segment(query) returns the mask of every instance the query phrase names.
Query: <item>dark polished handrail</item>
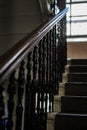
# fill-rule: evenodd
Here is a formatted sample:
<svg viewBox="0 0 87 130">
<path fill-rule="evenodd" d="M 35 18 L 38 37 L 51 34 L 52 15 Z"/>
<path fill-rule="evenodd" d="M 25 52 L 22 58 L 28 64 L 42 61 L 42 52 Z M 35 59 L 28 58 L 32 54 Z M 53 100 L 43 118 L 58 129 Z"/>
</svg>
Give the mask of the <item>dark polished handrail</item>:
<svg viewBox="0 0 87 130">
<path fill-rule="evenodd" d="M 40 26 L 30 34 L 28 35 L 18 43 L 12 48 L 10 50 L 0 57 L 0 83 L 4 82 L 3 81 L 7 76 L 9 74 L 13 71 L 24 58 L 33 48 L 34 46 L 38 44 L 38 43 L 47 33 L 56 23 L 57 22 L 59 22 L 65 15 L 68 10 L 66 7 L 64 10 L 59 13 L 54 17 L 50 20 L 48 21 L 44 24 Z"/>
</svg>

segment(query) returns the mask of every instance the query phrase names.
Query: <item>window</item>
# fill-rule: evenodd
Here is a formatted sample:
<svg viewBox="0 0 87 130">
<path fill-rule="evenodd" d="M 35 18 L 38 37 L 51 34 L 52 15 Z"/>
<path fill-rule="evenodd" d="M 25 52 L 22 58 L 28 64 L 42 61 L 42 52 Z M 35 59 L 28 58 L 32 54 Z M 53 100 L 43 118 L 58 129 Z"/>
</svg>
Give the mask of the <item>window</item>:
<svg viewBox="0 0 87 130">
<path fill-rule="evenodd" d="M 67 40 L 70 41 L 80 41 L 82 40 L 87 41 L 87 0 L 83 1 L 85 0 L 66 0 L 66 7 L 70 8 L 69 9 L 68 13 L 67 14 Z"/>
</svg>

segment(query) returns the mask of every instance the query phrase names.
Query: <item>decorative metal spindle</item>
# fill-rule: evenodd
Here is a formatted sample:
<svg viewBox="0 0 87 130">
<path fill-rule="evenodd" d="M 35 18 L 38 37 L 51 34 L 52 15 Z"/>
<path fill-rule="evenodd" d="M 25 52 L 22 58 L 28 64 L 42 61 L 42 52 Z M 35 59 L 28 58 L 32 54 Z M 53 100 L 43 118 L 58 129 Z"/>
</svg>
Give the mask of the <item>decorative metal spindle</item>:
<svg viewBox="0 0 87 130">
<path fill-rule="evenodd" d="M 62 57 L 61 56 L 63 52 L 61 51 L 62 47 L 61 42 L 62 38 L 61 40 L 61 27 L 59 22 L 58 25 L 58 48 L 57 46 L 58 54 L 57 59 L 58 63 L 57 61 L 58 70 L 57 68 L 58 72 L 58 76 L 57 74 L 58 81 L 61 81 L 62 79 Z"/>
<path fill-rule="evenodd" d="M 54 80 L 55 84 L 54 89 L 54 94 L 57 94 L 58 92 L 58 86 L 57 75 L 56 77 L 57 73 L 57 49 L 56 45 L 57 47 L 56 42 L 56 24 L 53 29 L 53 34 L 54 40 L 53 38 L 54 42 Z"/>
<path fill-rule="evenodd" d="M 52 56 L 53 50 L 52 52 L 53 47 L 52 49 L 53 46 L 52 43 L 53 45 L 52 40 L 53 40 L 52 37 L 52 29 L 50 30 L 49 41 L 50 39 L 49 44 L 49 91 L 50 89 L 49 94 L 49 112 L 51 112 L 51 105 L 52 105 L 51 101 L 51 97 L 50 96 L 52 92 L 53 88 L 53 81 L 52 78 L 53 80 L 52 74 L 53 76 L 52 72 L 53 74 L 53 64 L 52 66 L 53 62 L 53 58 L 52 60 L 53 56 L 52 58 L 53 54 Z"/>
<path fill-rule="evenodd" d="M 48 92 L 49 87 L 48 89 L 49 79 L 49 33 L 47 33 L 46 48 L 46 78 L 47 90 Z"/>
<path fill-rule="evenodd" d="M 34 80 L 36 84 L 37 78 L 37 47 L 35 46 L 33 53 L 33 82 Z"/>
<path fill-rule="evenodd" d="M 60 35 L 60 31 L 59 24 L 57 22 L 56 29 L 57 40 L 56 45 L 56 80 L 59 84 L 60 71 L 60 63 L 58 59 L 59 57 L 59 45 Z"/>
<path fill-rule="evenodd" d="M 54 27 L 54 36 L 55 48 L 55 79 L 56 87 L 56 91 L 55 91 L 57 95 L 58 93 L 58 81 L 57 74 L 58 76 L 57 66 L 58 68 L 57 63 L 57 54 L 58 56 L 57 51 L 57 37 L 56 24 Z"/>
<path fill-rule="evenodd" d="M 51 31 L 49 31 L 48 34 L 48 41 L 47 48 L 48 52 L 47 50 L 48 56 L 47 55 L 48 66 L 48 94 L 50 91 L 50 86 L 51 82 L 50 84 L 51 80 Z"/>
<path fill-rule="evenodd" d="M 55 92 L 55 44 L 54 37 L 55 39 L 54 34 L 54 28 L 53 26 L 52 33 L 52 70 L 53 68 L 52 77 L 52 91 Z"/>
<path fill-rule="evenodd" d="M 3 94 L 3 90 L 4 90 L 2 86 L 0 84 L 0 130 L 5 130 L 5 125 L 4 127 L 2 118 L 4 114 L 4 107 Z"/>
<path fill-rule="evenodd" d="M 37 61 L 38 55 L 38 50 L 37 46 L 35 46 L 33 52 L 33 74 L 32 87 L 32 102 L 33 100 L 32 107 L 33 112 L 32 110 L 33 113 L 31 114 L 33 114 L 32 121 L 33 119 L 32 124 L 32 128 L 35 129 L 36 129 L 36 128 L 38 124 L 39 118 L 36 112 L 37 107 L 36 109 L 37 99 L 37 92 L 38 88 L 37 79 L 37 75 L 38 71 L 37 73 L 38 68 L 37 70 L 38 65 Z"/>
<path fill-rule="evenodd" d="M 49 47 L 49 33 L 47 33 L 46 40 L 46 87 L 45 100 L 45 113 L 47 113 L 47 110 L 48 98 L 49 84 L 48 74 L 49 66 L 49 60 L 48 62 L 49 56 L 49 49 L 48 51 Z"/>
<path fill-rule="evenodd" d="M 64 68 L 65 70 L 65 66 L 67 63 L 67 48 L 66 35 L 66 16 L 61 20 L 63 21 L 62 26 L 63 38 L 63 45 L 64 57 Z"/>
<path fill-rule="evenodd" d="M 9 98 L 8 101 L 8 105 L 7 103 L 8 107 L 8 117 L 7 126 L 6 124 L 7 129 L 5 130 L 12 130 L 14 125 L 13 121 L 13 117 L 14 103 L 14 96 L 16 92 L 16 83 L 15 74 L 15 70 L 10 76 L 8 88 L 7 92 L 8 91 Z"/>
<path fill-rule="evenodd" d="M 53 110 L 54 97 L 53 91 L 51 89 L 51 92 L 49 94 L 49 112 L 52 112 Z"/>
<path fill-rule="evenodd" d="M 41 92 L 42 80 L 42 39 L 39 44 L 38 52 L 39 54 L 38 58 L 39 62 L 38 67 L 38 80 L 39 84 L 37 85 L 39 85 L 38 88 L 38 92 L 37 105 L 37 112 L 39 115 L 40 109 L 40 96 Z"/>
<path fill-rule="evenodd" d="M 24 130 L 32 130 L 31 126 L 32 122 L 31 118 L 32 114 L 32 106 L 31 108 L 32 104 L 32 96 L 31 89 L 32 75 L 32 53 L 30 52 L 28 56 L 27 69 L 27 78 L 26 83 L 25 96 L 25 108 L 24 121 Z"/>
<path fill-rule="evenodd" d="M 41 60 L 42 58 L 41 67 L 41 72 L 42 70 L 41 74 L 42 72 L 41 77 L 42 75 L 41 80 L 41 87 L 40 100 L 40 117 L 39 121 L 40 125 L 39 129 L 42 130 L 44 130 L 46 127 L 45 120 L 46 122 L 45 112 L 44 114 L 45 108 L 44 109 L 45 105 L 44 107 L 45 101 L 45 93 L 46 89 L 45 91 L 46 79 L 46 67 L 45 69 L 46 65 L 46 54 L 45 49 L 46 51 L 46 37 L 44 37 L 41 42 Z"/>
<path fill-rule="evenodd" d="M 52 30 L 50 30 L 49 41 L 50 39 L 49 44 L 49 81 L 51 85 L 52 74 L 51 76 L 52 72 L 52 55 L 51 57 L 52 51 L 51 45 L 52 43 L 51 44 L 52 38 Z"/>
<path fill-rule="evenodd" d="M 34 98 L 36 98 L 36 94 L 38 89 L 37 82 L 37 57 L 38 49 L 36 45 L 33 51 L 33 86 L 32 87 L 34 92 L 33 93 L 35 94 Z M 34 110 L 35 113 L 36 109 L 36 99 L 33 100 L 35 100 L 35 104 L 33 104 Z"/>
<path fill-rule="evenodd" d="M 61 20 L 60 23 L 61 28 L 60 31 L 61 45 L 60 43 L 61 49 L 61 64 L 62 66 L 61 73 L 65 72 L 64 71 L 64 65 L 65 67 L 64 63 L 65 65 L 64 58 L 64 45 L 65 47 L 64 38 L 64 34 L 63 30 L 64 32 L 63 27 L 63 20 Z"/>
<path fill-rule="evenodd" d="M 23 112 L 23 105 L 22 104 L 24 103 L 22 103 L 24 91 L 25 83 L 25 72 L 24 67 L 25 63 L 26 62 L 22 61 L 19 69 L 18 83 L 17 94 L 18 100 L 17 98 L 18 101 L 17 102 L 16 115 L 16 130 L 21 130 L 23 126 L 22 122 Z"/>
<path fill-rule="evenodd" d="M 58 64 L 60 76 L 59 75 L 59 80 L 62 81 L 62 74 L 64 71 L 64 66 L 65 68 L 67 57 L 66 59 L 67 55 L 66 57 L 67 53 L 66 55 L 67 51 L 65 50 L 67 50 L 66 45 L 66 41 L 65 28 L 65 24 L 63 28 L 63 20 L 61 20 L 59 25 L 58 28 L 58 40 L 59 38 L 58 43 L 58 59 L 59 63 Z"/>
<path fill-rule="evenodd" d="M 46 59 L 46 55 L 45 51 L 46 47 L 45 48 L 46 42 L 46 37 L 43 38 L 42 49 L 42 87 L 41 100 L 41 109 L 44 110 L 44 95 L 46 82 L 46 67 L 45 69 L 46 65 L 45 61 Z"/>
<path fill-rule="evenodd" d="M 51 112 L 51 93 L 49 93 L 49 112 Z"/>
</svg>

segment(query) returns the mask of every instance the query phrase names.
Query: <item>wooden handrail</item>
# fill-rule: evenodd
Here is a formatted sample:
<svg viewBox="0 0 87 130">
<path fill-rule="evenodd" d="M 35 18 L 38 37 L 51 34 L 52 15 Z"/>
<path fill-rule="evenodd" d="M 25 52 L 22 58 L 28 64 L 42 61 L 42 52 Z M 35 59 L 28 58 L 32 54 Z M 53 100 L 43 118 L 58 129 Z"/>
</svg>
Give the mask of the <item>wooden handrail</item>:
<svg viewBox="0 0 87 130">
<path fill-rule="evenodd" d="M 29 52 L 33 50 L 31 49 L 33 49 L 35 45 L 37 45 L 39 41 L 43 38 L 52 27 L 63 18 L 68 10 L 66 7 L 64 10 L 59 13 L 50 20 L 48 21 L 44 24 L 40 26 L 30 34 L 28 35 L 23 39 L 19 42 L 12 48 L 10 50 L 0 57 L 0 83 L 4 82 L 3 81 L 7 76 L 9 74 L 13 71 L 24 58 L 27 54 L 28 55 Z"/>
</svg>

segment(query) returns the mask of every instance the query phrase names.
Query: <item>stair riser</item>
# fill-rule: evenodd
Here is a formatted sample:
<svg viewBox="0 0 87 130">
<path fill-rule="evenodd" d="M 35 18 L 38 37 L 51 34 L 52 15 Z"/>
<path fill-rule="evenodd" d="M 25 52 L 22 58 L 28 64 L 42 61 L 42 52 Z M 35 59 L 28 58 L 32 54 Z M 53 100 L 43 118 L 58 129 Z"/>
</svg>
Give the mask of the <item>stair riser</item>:
<svg viewBox="0 0 87 130">
<path fill-rule="evenodd" d="M 76 83 L 66 83 L 65 86 L 65 90 L 64 88 L 65 92 L 64 90 L 65 94 L 66 95 L 70 95 L 77 96 L 75 95 L 80 96 L 87 96 L 87 84 L 78 83 L 74 84 Z"/>
<path fill-rule="evenodd" d="M 77 115 L 74 116 L 70 115 L 72 116 L 64 115 L 56 115 L 55 124 L 55 130 L 87 130 L 87 115 L 86 117 L 84 116 L 75 116 Z"/>
<path fill-rule="evenodd" d="M 75 95 L 80 96 L 87 96 L 87 84 L 85 83 L 86 84 L 80 83 L 71 83 L 67 82 L 69 83 L 60 83 L 59 86 L 59 95 L 62 96 L 66 95 L 70 95 L 77 96 Z"/>
<path fill-rule="evenodd" d="M 67 61 L 68 65 L 87 65 L 87 59 L 71 59 Z"/>
<path fill-rule="evenodd" d="M 63 112 L 68 113 L 87 113 L 87 97 L 82 97 L 78 96 L 80 97 L 70 96 L 64 96 L 62 97 L 61 98 L 61 112 L 65 113 Z"/>
<path fill-rule="evenodd" d="M 87 82 L 87 74 L 68 74 L 68 82 Z"/>
<path fill-rule="evenodd" d="M 72 73 L 68 74 L 65 73 L 63 76 L 63 82 L 87 82 L 87 74 L 76 73 Z"/>
<path fill-rule="evenodd" d="M 75 66 L 76 65 L 72 66 L 66 66 L 65 68 L 65 72 L 70 73 L 79 72 L 79 73 L 83 72 L 86 73 L 87 71 L 87 66 L 79 66 L 81 65 Z"/>
</svg>

